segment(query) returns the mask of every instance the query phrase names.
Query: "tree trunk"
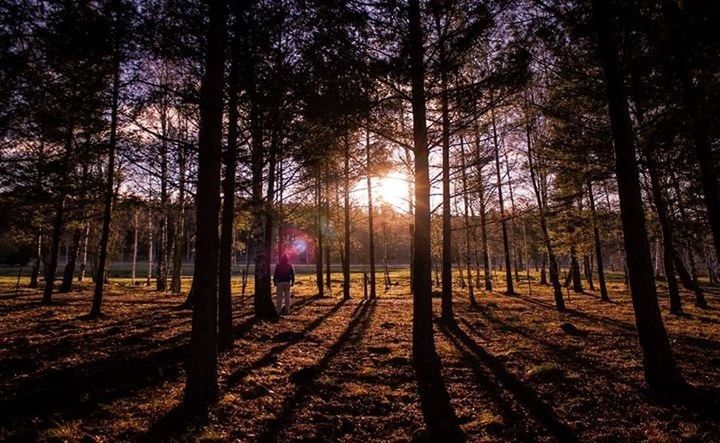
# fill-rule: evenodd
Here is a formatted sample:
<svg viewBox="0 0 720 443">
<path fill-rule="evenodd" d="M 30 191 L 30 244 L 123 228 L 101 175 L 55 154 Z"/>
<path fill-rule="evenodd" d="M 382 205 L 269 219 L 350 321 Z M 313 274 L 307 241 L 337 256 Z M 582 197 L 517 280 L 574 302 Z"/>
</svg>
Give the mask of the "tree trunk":
<svg viewBox="0 0 720 443">
<path fill-rule="evenodd" d="M 343 188 L 344 208 L 344 215 L 343 226 L 344 230 L 343 243 L 344 250 L 342 259 L 343 271 L 343 299 L 350 299 L 350 188 L 350 174 L 349 165 L 350 157 L 348 136 L 346 133 L 344 143 L 344 163 L 343 176 L 344 184 Z"/>
<path fill-rule="evenodd" d="M 477 125 L 475 127 L 476 167 L 476 172 L 478 184 L 478 197 L 480 208 L 481 249 L 482 249 L 483 264 L 484 286 L 486 291 L 492 291 L 492 277 L 490 268 L 489 249 L 487 229 L 487 213 L 486 208 L 485 185 L 483 174 L 483 165 L 479 131 Z"/>
<path fill-rule="evenodd" d="M 663 265 L 667 282 L 671 313 L 678 315 L 682 315 L 682 307 L 677 279 L 675 275 L 674 260 L 675 251 L 673 244 L 674 235 L 666 204 L 662 193 L 654 159 L 650 158 L 653 154 L 649 153 L 646 157 L 651 183 L 651 191 L 663 238 Z"/>
<path fill-rule="evenodd" d="M 685 384 L 674 360 L 665 328 L 660 315 L 655 285 L 652 275 L 652 266 L 646 230 L 632 128 L 617 47 L 613 30 L 613 21 L 608 4 L 602 0 L 592 0 L 592 14 L 597 34 L 599 57 L 605 80 L 616 161 L 616 171 L 629 279 L 638 335 L 643 353 L 643 363 L 646 381 L 653 388 L 664 391 L 673 391 Z"/>
<path fill-rule="evenodd" d="M 371 175 L 371 163 L 370 140 L 370 136 L 369 129 L 366 128 L 366 157 L 367 179 L 368 211 L 369 258 L 369 267 L 370 275 L 369 279 L 370 291 L 370 299 L 376 299 L 376 277 L 375 254 L 374 214 L 373 207 L 373 193 Z"/>
<path fill-rule="evenodd" d="M 414 176 L 408 186 L 408 215 L 410 222 L 408 227 L 410 240 L 409 263 L 410 261 L 410 292 L 414 293 L 414 273 L 415 267 L 413 262 L 415 254 L 414 213 Z M 406 155 L 409 159 L 410 153 L 406 149 Z M 387 262 L 385 262 L 386 274 L 387 272 Z M 407 164 L 411 164 L 409 160 Z"/>
<path fill-rule="evenodd" d="M 675 56 L 676 72 L 681 83 L 684 107 L 687 115 L 701 173 L 700 177 L 710 226 L 713 237 L 716 257 L 720 258 L 720 188 L 715 159 L 713 155 L 706 111 L 699 98 L 708 96 L 694 84 L 688 53 L 688 49 L 696 46 L 695 42 L 688 41 L 689 36 L 693 34 L 689 29 L 689 25 L 683 7 L 674 0 L 664 0 L 663 4 L 666 17 L 672 31 Z"/>
<path fill-rule="evenodd" d="M 411 98 L 413 118 L 413 134 L 415 161 L 415 194 L 413 276 L 413 357 L 421 361 L 435 360 L 436 356 L 433 334 L 431 287 L 430 201 L 429 158 L 427 138 L 425 93 L 424 87 L 425 75 L 422 21 L 419 0 L 408 0 L 409 33 L 408 38 L 410 62 Z"/>
<path fill-rule="evenodd" d="M 169 232 L 168 177 L 168 139 L 170 130 L 168 117 L 169 107 L 167 93 L 167 85 L 163 85 L 163 90 L 161 99 L 159 117 L 161 128 L 160 169 L 160 221 L 159 230 L 157 238 L 157 258 L 156 289 L 161 292 L 165 292 L 167 288 L 167 266 Z"/>
<path fill-rule="evenodd" d="M 513 187 L 512 183 L 510 165 L 506 147 L 503 150 L 503 154 L 508 182 L 508 188 L 511 205 L 511 216 L 509 234 L 510 232 L 510 249 L 512 252 L 514 273 L 516 282 L 519 282 L 519 269 L 522 268 L 522 257 L 520 249 L 517 247 L 516 238 L 516 232 L 515 217 L 517 213 L 516 210 Z"/>
<path fill-rule="evenodd" d="M 460 154 L 461 164 L 461 175 L 463 190 L 464 219 L 465 229 L 465 243 L 466 265 L 468 284 L 468 292 L 471 308 L 477 308 L 477 302 L 474 295 L 473 280 L 471 260 L 470 235 L 469 203 L 468 198 L 468 190 L 465 155 L 463 139 L 460 137 L 460 146 L 461 150 Z"/>
<path fill-rule="evenodd" d="M 650 182 L 651 194 L 660 226 L 663 240 L 663 267 L 665 271 L 671 314 L 682 315 L 682 307 L 677 279 L 675 275 L 674 262 L 674 232 L 658 174 L 658 166 L 656 160 L 656 152 L 651 146 L 652 141 L 648 140 L 640 146 L 644 157 Z M 645 121 L 644 103 L 640 81 L 639 74 L 633 70 L 631 74 L 631 85 L 633 96 L 635 100 L 635 116 L 639 125 L 643 125 Z"/>
<path fill-rule="evenodd" d="M 696 306 L 704 308 L 708 306 L 706 301 L 698 279 L 697 269 L 694 254 L 694 248 L 691 247 L 690 240 L 697 241 L 693 232 L 689 231 L 689 240 L 686 236 L 684 240 L 685 247 L 687 251 L 690 268 L 690 273 L 691 281 L 683 284 L 687 289 L 693 290 L 696 296 Z M 671 171 L 670 176 L 676 195 L 676 204 L 684 226 L 688 227 L 688 216 L 685 210 L 680 189 L 680 185 L 675 174 Z M 681 282 L 683 279 L 683 274 L 684 266 L 677 265 L 678 270 L 681 277 Z M 679 258 L 677 252 L 674 257 Z"/>
<path fill-rule="evenodd" d="M 252 248 L 255 254 L 254 263 L 254 297 L 255 317 L 261 319 L 272 319 L 278 317 L 271 296 L 269 255 L 265 248 L 265 214 L 263 199 L 263 165 L 264 161 L 263 144 L 263 130 L 260 124 L 260 114 L 257 94 L 255 90 L 254 79 L 254 68 L 250 67 L 253 71 L 251 78 L 253 83 L 249 88 L 251 99 L 251 135 L 252 139 L 251 156 L 252 184 Z"/>
<path fill-rule="evenodd" d="M 188 410 L 198 415 L 207 416 L 207 406 L 216 400 L 218 394 L 217 377 L 217 292 L 219 240 L 218 235 L 218 219 L 220 211 L 220 184 L 223 99 L 226 26 L 226 8 L 224 0 L 210 0 L 205 71 L 201 84 L 197 197 L 196 274 L 197 279 L 193 301 L 192 326 L 189 361 L 184 397 L 184 404 Z"/>
<path fill-rule="evenodd" d="M 530 121 L 526 122 L 526 137 L 528 156 L 528 168 L 530 172 L 533 189 L 535 194 L 538 207 L 540 225 L 548 257 L 550 280 L 553 287 L 553 291 L 556 308 L 559 312 L 565 312 L 565 306 L 561 287 L 559 279 L 559 271 L 557 261 L 549 234 L 546 217 L 546 207 L 542 183 L 539 184 L 537 175 L 541 175 L 539 168 L 536 175 L 536 166 L 533 164 L 532 141 Z"/>
<path fill-rule="evenodd" d="M 153 271 L 153 226 L 152 214 L 150 206 L 148 206 L 148 243 L 147 266 L 146 285 L 148 288 L 151 284 L 152 275 Z M 189 294 L 188 298 L 189 300 L 190 296 Z M 193 277 L 193 282 L 195 280 Z M 190 295 L 192 292 L 190 290 Z"/>
<path fill-rule="evenodd" d="M 238 107 L 239 87 L 240 39 L 240 29 L 236 29 L 231 50 L 230 72 L 228 82 L 228 127 L 227 144 L 224 157 L 224 178 L 222 182 L 222 192 L 223 196 L 222 205 L 218 279 L 218 345 L 220 349 L 230 349 L 233 344 L 232 317 L 232 272 L 233 238 L 235 215 L 235 180 L 237 164 L 238 136 L 238 124 L 239 114 Z M 236 18 L 237 28 L 242 21 Z"/>
<path fill-rule="evenodd" d="M 136 269 L 137 263 L 138 241 L 138 216 L 136 208 L 133 213 L 133 250 L 132 255 L 131 278 L 131 285 L 135 287 L 136 281 Z"/>
<path fill-rule="evenodd" d="M 318 170 L 316 178 L 315 194 L 315 203 L 316 219 L 315 217 L 317 239 L 315 247 L 316 282 L 319 297 L 324 297 L 323 270 L 322 268 L 323 264 L 323 229 L 322 204 L 322 184 L 320 171 Z"/>
<path fill-rule="evenodd" d="M 502 181 L 500 163 L 499 145 L 494 110 L 491 111 L 492 117 L 493 143 L 494 144 L 497 180 L 498 201 L 499 203 L 504 252 L 506 280 L 506 289 L 505 294 L 510 295 L 515 295 L 513 283 L 511 264 L 511 259 L 506 216 L 502 191 Z"/>
<path fill-rule="evenodd" d="M 441 307 L 441 320 L 449 325 L 454 321 L 452 295 L 452 260 L 453 256 L 452 249 L 451 204 L 450 183 L 450 128 L 449 105 L 447 78 L 447 69 L 445 65 L 445 34 L 442 30 L 439 9 L 435 14 L 436 29 L 439 35 L 438 50 L 440 76 L 441 96 L 442 148 L 442 248 L 441 277 L 442 286 Z"/>
<path fill-rule="evenodd" d="M 58 258 L 60 251 L 60 243 L 65 220 L 64 218 L 66 207 L 66 198 L 67 196 L 64 185 L 61 185 L 61 191 L 57 203 L 51 239 L 50 250 L 50 255 L 48 265 L 45 270 L 45 283 L 42 302 L 44 304 L 51 304 L 55 278 L 58 264 Z M 67 138 L 65 144 L 65 151 L 63 155 L 63 169 L 68 167 L 72 149 L 73 133 L 72 127 L 67 129 Z"/>
<path fill-rule="evenodd" d="M 115 189 L 114 183 L 115 167 L 115 155 L 117 140 L 118 112 L 118 102 L 120 87 L 120 47 L 119 37 L 115 35 L 114 66 L 111 111 L 110 133 L 108 147 L 108 161 L 105 193 L 104 200 L 103 220 L 98 261 L 97 273 L 90 316 L 95 317 L 100 316 L 106 273 L 108 249 L 109 244 L 113 202 Z M 116 1 L 113 8 L 117 8 Z M 116 9 L 115 14 L 120 14 Z"/>
<path fill-rule="evenodd" d="M 581 280 L 581 277 L 575 242 L 575 229 L 572 225 L 569 235 L 571 239 L 570 242 L 570 250 L 571 266 L 570 271 L 572 282 L 573 292 L 578 293 L 583 293 L 584 291 Z"/>
<path fill-rule="evenodd" d="M 330 245 L 330 241 L 327 241 L 325 245 L 325 250 L 324 254 L 325 258 L 326 284 L 326 286 L 332 297 L 331 262 Z M 330 216 L 330 199 L 329 182 L 327 182 L 325 189 L 325 202 L 324 206 L 327 223 L 329 226 Z"/>
<path fill-rule="evenodd" d="M 186 146 L 184 143 L 179 152 L 179 186 L 177 207 L 177 220 L 175 224 L 173 256 L 173 263 L 171 285 L 171 292 L 178 295 L 182 289 L 182 264 L 183 248 L 185 244 L 185 196 L 186 164 L 187 160 L 186 155 Z"/>
<path fill-rule="evenodd" d="M 39 275 L 42 256 L 42 234 L 37 234 L 37 246 L 35 250 L 36 254 L 34 258 L 33 263 L 30 279 L 29 288 L 38 288 L 38 283 Z"/>
<path fill-rule="evenodd" d="M 82 235 L 82 230 L 79 226 L 74 229 L 67 262 L 64 269 L 62 281 L 59 292 L 64 293 L 71 292 L 77 259 L 80 247 Z"/>
<path fill-rule="evenodd" d="M 588 192 L 591 210 L 592 218 L 593 232 L 595 253 L 598 272 L 598 279 L 600 287 L 601 297 L 602 301 L 609 301 L 604 272 L 604 268 L 602 252 L 602 247 L 599 227 L 597 221 L 597 215 L 593 191 L 592 185 L 592 181 L 588 178 Z"/>
</svg>

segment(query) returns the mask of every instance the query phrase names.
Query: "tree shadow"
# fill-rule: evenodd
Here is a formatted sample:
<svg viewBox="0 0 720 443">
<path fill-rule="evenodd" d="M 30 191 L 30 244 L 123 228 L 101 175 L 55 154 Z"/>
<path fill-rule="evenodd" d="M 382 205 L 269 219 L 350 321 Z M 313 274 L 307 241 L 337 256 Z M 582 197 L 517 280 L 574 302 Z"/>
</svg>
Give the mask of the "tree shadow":
<svg viewBox="0 0 720 443">
<path fill-rule="evenodd" d="M 21 288 L 21 290 L 17 292 L 13 291 L 1 292 L 0 295 L 0 300 L 8 300 L 15 299 L 27 296 L 38 296 L 40 293 L 36 290 L 27 290 Z"/>
<path fill-rule="evenodd" d="M 571 442 L 578 441 L 573 432 L 564 424 L 558 420 L 553 410 L 538 397 L 534 390 L 508 371 L 498 359 L 489 353 L 472 339 L 460 328 L 447 328 L 442 331 L 455 343 L 461 342 L 473 355 L 473 366 L 477 366 L 479 372 L 483 366 L 489 368 L 497 380 L 523 407 L 533 418 L 550 432 L 558 441 Z"/>
<path fill-rule="evenodd" d="M 13 419 L 20 419 L 31 417 L 44 421 L 59 413 L 65 418 L 82 417 L 95 411 L 98 403 L 108 402 L 131 394 L 143 388 L 155 385 L 164 379 L 179 375 L 188 357 L 189 345 L 189 333 L 184 333 L 160 342 L 154 342 L 149 346 L 139 349 L 132 357 L 122 352 L 103 359 L 52 371 L 42 375 L 25 380 L 13 388 L 15 395 L 0 402 L 0 425 L 5 425 Z M 241 335 L 249 331 L 255 322 L 253 318 L 234 328 L 235 334 Z"/>
<path fill-rule="evenodd" d="M 683 391 L 675 395 L 669 399 L 660 399 L 660 402 L 665 404 L 670 407 L 677 406 L 683 407 L 705 420 L 717 421 L 720 416 L 720 389 L 716 386 L 710 386 L 690 385 Z"/>
<path fill-rule="evenodd" d="M 189 437 L 195 434 L 201 428 L 208 423 L 208 417 L 199 417 L 187 411 L 183 404 L 183 402 L 174 407 L 160 419 L 154 422 L 146 432 L 135 438 L 135 441 L 145 443 L 152 443 L 160 441 L 182 441 L 193 440 Z"/>
<path fill-rule="evenodd" d="M 442 373 L 442 366 L 439 358 L 434 352 L 432 355 L 413 355 L 413 363 L 424 421 L 427 428 L 427 434 L 415 440 L 434 442 L 439 441 L 456 442 L 465 442 L 465 437 L 454 409 L 450 400 Z M 451 328 L 456 327 L 455 322 L 444 322 L 441 328 Z"/>
<path fill-rule="evenodd" d="M 310 333 L 317 328 L 327 319 L 336 313 L 348 300 L 339 300 L 333 307 L 321 316 L 315 319 L 299 332 L 291 335 L 284 342 L 273 347 L 262 357 L 249 366 L 243 366 L 228 375 L 222 382 L 225 385 L 230 387 L 236 385 L 253 371 L 273 363 L 277 360 L 278 355 L 290 347 L 298 343 Z"/>
<path fill-rule="evenodd" d="M 490 396 L 494 405 L 498 407 L 503 420 L 503 424 L 506 429 L 513 425 L 516 429 L 516 435 L 512 436 L 512 439 L 523 439 L 522 436 L 529 438 L 526 431 L 526 427 L 521 413 L 515 409 L 510 401 L 503 397 L 503 393 L 498 382 L 494 379 L 493 375 L 483 368 L 476 358 L 449 329 L 447 326 L 441 326 L 440 330 L 448 339 L 451 343 L 459 352 L 463 360 L 471 369 L 480 388 Z"/>
<path fill-rule="evenodd" d="M 485 314 L 483 317 L 503 330 L 511 332 L 535 343 L 544 348 L 552 354 L 552 360 L 560 363 L 565 367 L 572 369 L 581 369 L 595 374 L 606 379 L 621 383 L 636 389 L 642 389 L 642 386 L 629 380 L 623 379 L 613 369 L 606 366 L 601 362 L 590 360 L 577 355 L 576 350 L 570 347 L 555 343 L 532 335 L 520 328 L 506 323 L 494 317 Z M 484 338 L 480 331 L 465 319 L 461 317 L 460 321 L 466 328 L 476 335 Z M 534 362 L 538 364 L 543 363 L 539 361 Z"/>
<path fill-rule="evenodd" d="M 596 316 L 580 311 L 574 308 L 567 308 L 564 313 L 574 317 L 578 317 L 591 322 L 598 322 L 606 325 L 615 327 L 630 332 L 635 332 L 635 327 L 631 324 L 624 322 Z M 556 311 L 555 306 L 551 304 L 526 296 L 518 296 L 517 299 L 525 304 L 532 305 Z"/>
<path fill-rule="evenodd" d="M 294 312 L 298 310 L 305 305 L 310 304 L 323 299 L 327 299 L 330 297 L 322 297 L 318 294 L 307 297 L 294 297 L 297 301 L 291 304 L 290 308 L 290 312 Z"/>
<path fill-rule="evenodd" d="M 367 329 L 377 304 L 376 300 L 363 299 L 358 304 L 352 314 L 352 318 L 346 329 L 326 352 L 318 363 L 303 368 L 293 373 L 290 378 L 297 386 L 294 393 L 284 401 L 283 406 L 274 419 L 268 424 L 258 440 L 264 442 L 276 441 L 279 433 L 287 426 L 295 412 L 305 401 L 308 395 L 313 391 L 317 384 L 317 379 L 322 372 L 326 370 L 331 360 L 342 351 L 345 347 L 356 343 L 360 340 Z"/>
</svg>

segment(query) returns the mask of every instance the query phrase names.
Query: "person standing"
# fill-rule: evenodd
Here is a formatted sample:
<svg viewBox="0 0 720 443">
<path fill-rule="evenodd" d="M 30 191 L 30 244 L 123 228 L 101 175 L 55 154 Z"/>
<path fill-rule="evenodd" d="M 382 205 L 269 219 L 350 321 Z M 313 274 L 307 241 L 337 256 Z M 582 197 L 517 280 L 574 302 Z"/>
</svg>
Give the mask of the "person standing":
<svg viewBox="0 0 720 443">
<path fill-rule="evenodd" d="M 289 311 L 290 303 L 290 290 L 295 282 L 295 275 L 293 266 L 289 264 L 287 255 L 282 255 L 278 264 L 276 265 L 273 277 L 273 282 L 276 287 L 276 307 L 278 314 L 285 314 Z M 283 308 L 283 298 L 285 306 Z"/>
</svg>

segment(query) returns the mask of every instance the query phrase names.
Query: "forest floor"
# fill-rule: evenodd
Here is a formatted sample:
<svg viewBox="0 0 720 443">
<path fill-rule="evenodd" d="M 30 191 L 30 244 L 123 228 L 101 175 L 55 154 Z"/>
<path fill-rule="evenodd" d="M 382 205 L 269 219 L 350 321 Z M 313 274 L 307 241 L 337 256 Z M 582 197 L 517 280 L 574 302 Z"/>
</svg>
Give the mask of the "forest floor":
<svg viewBox="0 0 720 443">
<path fill-rule="evenodd" d="M 190 311 L 178 308 L 185 296 L 170 296 L 124 283 L 110 283 L 101 320 L 89 320 L 83 317 L 90 309 L 91 285 L 83 282 L 72 293 L 56 295 L 53 306 L 39 305 L 40 291 L 16 288 L 8 279 L 0 287 L 0 441 L 405 441 L 422 438 L 430 410 L 423 410 L 411 357 L 412 301 L 407 284 L 407 272 L 391 276 L 398 284 L 385 291 L 380 286 L 378 300 L 364 300 L 359 280 L 351 300 L 342 302 L 336 280 L 334 297 L 316 298 L 311 276 L 301 276 L 290 313 L 276 322 L 255 322 L 250 304 L 235 296 L 235 347 L 220 354 L 220 398 L 206 423 L 188 421 L 179 413 L 190 332 Z M 523 281 L 516 296 L 478 291 L 479 310 L 470 309 L 465 290 L 455 288 L 457 328 L 436 325 L 435 338 L 443 369 L 438 388 L 446 390 L 458 426 L 470 441 L 506 440 L 583 441 L 720 441 L 720 290 L 706 288 L 710 309 L 694 308 L 690 293 L 683 293 L 685 316 L 670 316 L 664 296 L 661 305 L 675 355 L 686 379 L 695 387 L 686 396 L 670 402 L 657 397 L 643 387 L 641 359 L 629 296 L 623 284 L 610 285 L 611 302 L 602 302 L 596 293 L 570 294 L 567 314 L 556 313 L 549 289 L 533 285 L 531 294 Z"/>
</svg>

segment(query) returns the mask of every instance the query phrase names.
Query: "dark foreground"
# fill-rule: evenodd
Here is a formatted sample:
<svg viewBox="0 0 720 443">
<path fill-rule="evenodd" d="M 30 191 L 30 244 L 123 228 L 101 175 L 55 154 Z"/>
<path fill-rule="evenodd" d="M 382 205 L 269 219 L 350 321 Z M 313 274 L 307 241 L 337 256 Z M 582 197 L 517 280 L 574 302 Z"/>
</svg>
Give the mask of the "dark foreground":
<svg viewBox="0 0 720 443">
<path fill-rule="evenodd" d="M 82 318 L 89 308 L 90 287 L 57 297 L 55 306 L 40 307 L 38 292 L 6 288 L 0 295 L 0 441 L 189 441 L 299 441 L 406 441 L 425 437 L 425 424 L 435 412 L 422 405 L 411 357 L 411 299 L 405 286 L 394 287 L 376 301 L 362 300 L 360 293 L 351 301 L 312 297 L 310 281 L 299 287 L 292 312 L 276 323 L 258 323 L 250 316 L 250 307 L 236 300 L 236 347 L 220 356 L 221 397 L 207 424 L 186 420 L 179 412 L 189 337 L 189 311 L 176 308 L 185 297 L 162 295 L 143 289 L 111 284 L 104 318 L 93 322 Z M 478 293 L 481 309 L 470 311 L 464 291 L 456 292 L 458 328 L 436 327 L 437 346 L 442 362 L 442 379 L 436 383 L 447 391 L 456 422 L 469 440 L 589 440 L 720 441 L 720 292 L 707 293 L 710 309 L 700 311 L 692 306 L 692 297 L 685 293 L 685 318 L 665 317 L 678 363 L 695 389 L 672 403 L 656 397 L 643 388 L 640 357 L 627 293 L 612 286 L 611 303 L 602 303 L 595 294 L 571 295 L 568 314 L 555 313 L 548 290 L 534 286 L 532 297 L 525 286 L 520 297 Z"/>
</svg>

